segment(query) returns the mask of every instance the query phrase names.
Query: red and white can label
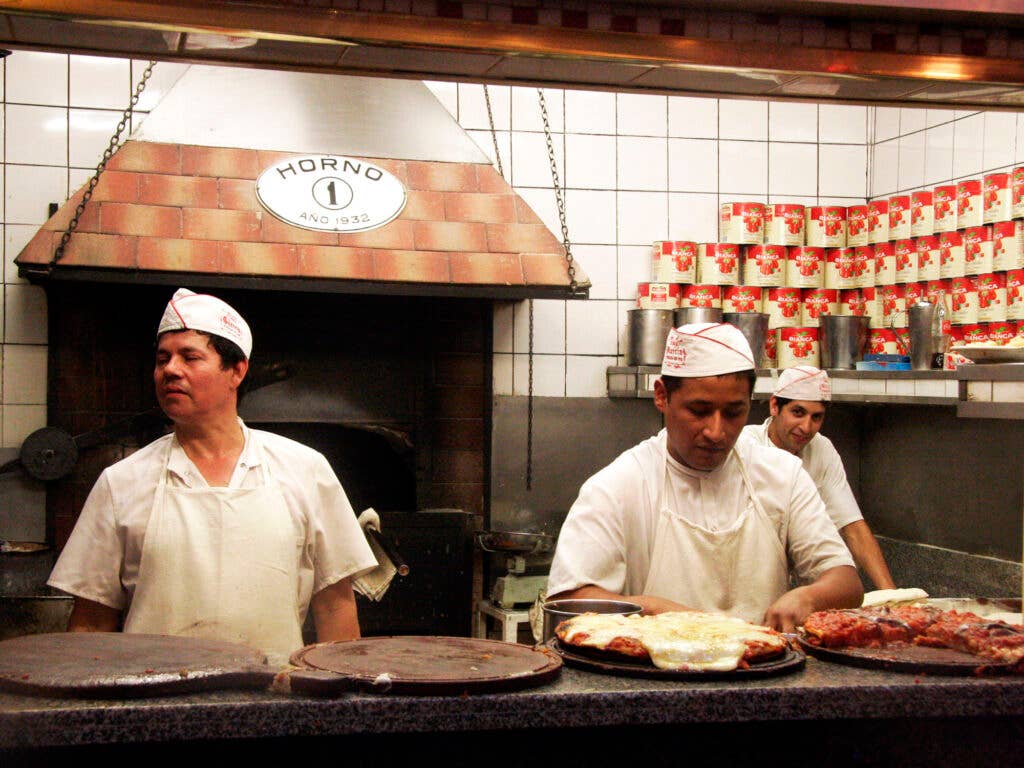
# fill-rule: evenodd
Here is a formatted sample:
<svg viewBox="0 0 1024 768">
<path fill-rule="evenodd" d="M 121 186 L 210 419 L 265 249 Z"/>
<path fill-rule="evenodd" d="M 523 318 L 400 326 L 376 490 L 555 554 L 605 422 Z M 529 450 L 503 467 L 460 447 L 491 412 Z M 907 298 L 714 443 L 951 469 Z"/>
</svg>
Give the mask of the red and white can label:
<svg viewBox="0 0 1024 768">
<path fill-rule="evenodd" d="M 1011 173 L 1011 213 L 1014 218 L 1020 218 L 1024 217 L 1024 166 L 1013 169 Z"/>
<path fill-rule="evenodd" d="M 935 231 L 934 224 L 933 191 L 924 190 L 911 193 L 911 237 L 932 235 Z"/>
<path fill-rule="evenodd" d="M 786 247 L 777 245 L 755 245 L 744 248 L 743 267 L 743 282 L 748 285 L 756 285 L 764 287 L 780 286 L 784 284 L 785 274 Z"/>
<path fill-rule="evenodd" d="M 999 221 L 1009 221 L 1012 217 L 1012 205 L 1010 183 L 1010 173 L 998 172 L 987 174 L 983 177 L 983 223 L 993 223 Z"/>
<path fill-rule="evenodd" d="M 895 283 L 895 250 L 892 242 L 886 242 L 884 243 L 878 243 L 873 246 L 875 261 L 875 285 L 881 285 Z"/>
<path fill-rule="evenodd" d="M 802 294 L 801 320 L 799 324 L 805 327 L 819 327 L 821 315 L 839 315 L 839 293 L 838 289 L 818 288 L 805 289 Z"/>
<path fill-rule="evenodd" d="M 883 327 L 883 317 L 881 297 L 881 292 L 878 287 L 872 286 L 862 288 L 861 291 L 865 309 L 865 315 L 870 318 L 869 324 L 869 328 Z"/>
<path fill-rule="evenodd" d="M 874 243 L 885 242 L 889 240 L 889 224 L 888 200 L 881 200 L 869 201 L 867 205 L 868 211 L 868 243 Z"/>
<path fill-rule="evenodd" d="M 925 281 L 936 280 L 940 279 L 940 261 L 941 257 L 938 237 L 934 235 L 928 235 L 914 238 L 918 264 L 918 279 Z"/>
<path fill-rule="evenodd" d="M 777 368 L 777 358 L 778 330 L 772 328 L 765 336 L 764 354 L 766 365 L 771 368 Z"/>
<path fill-rule="evenodd" d="M 733 202 L 720 205 L 719 240 L 723 242 L 742 244 L 762 244 L 764 240 L 764 228 L 765 208 L 764 204 L 755 202 Z"/>
<path fill-rule="evenodd" d="M 806 209 L 806 245 L 829 248 L 847 246 L 846 218 L 848 212 L 844 206 L 813 206 Z"/>
<path fill-rule="evenodd" d="M 805 240 L 806 211 L 805 206 L 796 204 L 772 204 L 765 207 L 765 235 L 764 242 L 770 244 L 792 246 L 799 246 L 804 244 Z"/>
<path fill-rule="evenodd" d="M 851 316 L 864 316 L 866 313 L 866 308 L 861 288 L 840 291 L 839 300 L 839 314 Z"/>
<path fill-rule="evenodd" d="M 1022 229 L 1024 229 L 1024 222 L 1018 220 L 998 222 L 992 225 L 993 253 L 993 270 L 998 271 L 1005 271 L 1024 268 L 1024 239 L 1022 239 Z"/>
<path fill-rule="evenodd" d="M 956 186 L 957 192 L 957 229 L 963 229 L 969 227 L 979 226 L 983 225 L 982 183 L 980 179 L 971 179 L 958 182 Z"/>
<path fill-rule="evenodd" d="M 936 233 L 957 230 L 957 190 L 956 185 L 942 185 L 934 188 L 933 193 L 934 228 Z"/>
<path fill-rule="evenodd" d="M 869 245 L 854 247 L 853 264 L 853 269 L 856 285 L 861 288 L 874 286 L 876 280 L 874 247 Z"/>
<path fill-rule="evenodd" d="M 670 283 L 692 283 L 697 280 L 696 271 L 697 243 L 689 241 L 655 241 L 652 246 L 652 275 L 655 281 Z"/>
<path fill-rule="evenodd" d="M 794 246 L 787 249 L 785 276 L 785 284 L 793 287 L 810 288 L 822 287 L 824 282 L 824 268 L 825 248 L 813 246 Z"/>
<path fill-rule="evenodd" d="M 857 287 L 857 280 L 854 271 L 854 248 L 839 248 L 825 249 L 825 263 L 824 288 L 847 289 Z"/>
<path fill-rule="evenodd" d="M 978 275 L 976 281 L 978 297 L 978 321 L 985 322 L 1004 321 L 1008 319 L 1007 314 L 1007 299 L 1006 274 L 1002 272 L 995 272 Z"/>
<path fill-rule="evenodd" d="M 1008 320 L 990 322 L 988 328 L 988 334 L 989 340 L 994 342 L 999 345 L 1005 345 L 1012 341 L 1017 334 L 1018 330 L 1018 324 L 1014 321 Z"/>
<path fill-rule="evenodd" d="M 816 367 L 819 365 L 819 329 L 811 327 L 778 328 L 777 363 L 779 368 L 787 368 L 799 365 L 808 365 Z"/>
<path fill-rule="evenodd" d="M 939 237 L 940 259 L 940 278 L 947 279 L 965 276 L 964 248 L 962 234 L 956 231 L 940 232 Z"/>
<path fill-rule="evenodd" d="M 740 246 L 733 243 L 701 243 L 697 248 L 697 282 L 703 284 L 726 285 L 735 285 L 739 283 Z"/>
<path fill-rule="evenodd" d="M 953 346 L 962 346 L 964 342 L 964 326 L 960 324 L 951 324 L 950 329 L 950 344 Z"/>
<path fill-rule="evenodd" d="M 897 283 L 906 283 L 916 281 L 918 277 L 918 259 L 915 241 L 908 238 L 894 241 L 895 261 L 895 278 Z"/>
<path fill-rule="evenodd" d="M 867 205 L 851 205 L 846 208 L 847 214 L 847 246 L 855 247 L 868 245 L 868 229 L 867 225 L 868 209 Z"/>
<path fill-rule="evenodd" d="M 900 348 L 894 329 L 886 327 L 879 328 L 871 328 L 869 333 L 868 348 L 869 353 L 874 354 L 887 354 L 892 355 L 899 354 Z"/>
<path fill-rule="evenodd" d="M 907 326 L 907 311 L 905 295 L 905 289 L 903 284 L 887 284 L 880 287 L 882 304 L 883 322 L 884 327 Z"/>
<path fill-rule="evenodd" d="M 897 195 L 889 198 L 889 239 L 895 240 L 911 237 L 911 201 L 909 195 Z"/>
<path fill-rule="evenodd" d="M 951 323 L 968 324 L 978 322 L 978 293 L 975 278 L 965 276 L 951 279 Z"/>
<path fill-rule="evenodd" d="M 981 344 L 989 341 L 989 332 L 988 323 L 966 323 L 961 325 L 962 336 L 962 344 Z"/>
<path fill-rule="evenodd" d="M 681 285 L 676 283 L 652 282 L 638 283 L 638 290 L 637 307 L 647 309 L 674 309 L 680 306 L 681 296 Z"/>
<path fill-rule="evenodd" d="M 786 286 L 767 289 L 764 310 L 769 316 L 769 328 L 774 328 L 798 326 L 801 322 L 802 300 L 802 289 Z"/>
<path fill-rule="evenodd" d="M 924 285 L 924 294 L 926 299 L 932 303 L 935 304 L 940 293 L 943 294 L 946 304 L 949 305 L 950 282 L 946 280 L 929 280 Z"/>
<path fill-rule="evenodd" d="M 725 287 L 723 291 L 722 304 L 723 312 L 762 312 L 762 288 L 756 286 L 736 285 Z"/>
<path fill-rule="evenodd" d="M 904 284 L 904 294 L 905 304 L 908 309 L 923 298 L 925 293 L 924 284 L 920 282 L 912 282 Z"/>
<path fill-rule="evenodd" d="M 993 272 L 993 255 L 992 226 L 970 226 L 963 232 L 964 258 L 965 275 L 978 275 Z"/>
<path fill-rule="evenodd" d="M 1024 320 L 1024 269 L 1008 270 L 1006 274 L 1007 282 L 1007 319 L 1018 320 Z"/>
<path fill-rule="evenodd" d="M 681 307 L 708 308 L 721 309 L 722 304 L 721 300 L 722 290 L 720 285 L 691 284 L 682 286 Z"/>
</svg>

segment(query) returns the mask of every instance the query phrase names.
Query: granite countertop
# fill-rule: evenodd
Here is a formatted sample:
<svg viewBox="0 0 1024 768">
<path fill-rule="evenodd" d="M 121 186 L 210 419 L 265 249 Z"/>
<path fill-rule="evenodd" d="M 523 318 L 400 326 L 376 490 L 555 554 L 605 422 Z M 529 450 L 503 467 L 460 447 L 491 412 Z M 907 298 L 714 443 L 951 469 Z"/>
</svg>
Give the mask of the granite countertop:
<svg viewBox="0 0 1024 768">
<path fill-rule="evenodd" d="M 43 698 L 0 693 L 0 749 L 180 741 L 381 734 L 508 732 L 536 726 L 558 729 L 795 721 L 959 718 L 962 723 L 1024 716 L 1024 679 L 1017 677 L 973 677 L 929 676 L 864 669 L 808 658 L 805 668 L 781 676 L 731 681 L 660 680 L 612 676 L 566 666 L 553 683 L 522 691 L 466 696 L 400 696 L 359 692 L 326 699 L 256 691 L 229 691 L 116 701 Z"/>
</svg>

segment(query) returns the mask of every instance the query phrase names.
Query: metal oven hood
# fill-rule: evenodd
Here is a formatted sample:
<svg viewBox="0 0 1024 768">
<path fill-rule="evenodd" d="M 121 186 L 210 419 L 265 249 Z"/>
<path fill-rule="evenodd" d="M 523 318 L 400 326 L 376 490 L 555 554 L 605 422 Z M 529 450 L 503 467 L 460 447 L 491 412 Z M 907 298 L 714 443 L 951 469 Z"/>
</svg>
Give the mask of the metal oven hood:
<svg viewBox="0 0 1024 768">
<path fill-rule="evenodd" d="M 57 211 L 16 258 L 20 275 L 34 281 L 68 279 L 312 291 L 507 298 L 549 297 L 586 298 L 590 282 L 574 262 L 575 284 L 571 286 L 564 246 L 508 184 L 421 81 L 192 65 L 108 163 L 59 260 L 54 252 L 84 196 L 85 186 Z M 273 214 L 257 194 L 257 178 L 266 168 L 311 156 L 337 156 L 383 168 L 404 186 L 406 203 L 396 219 L 375 228 L 354 232 L 318 231 Z"/>
</svg>

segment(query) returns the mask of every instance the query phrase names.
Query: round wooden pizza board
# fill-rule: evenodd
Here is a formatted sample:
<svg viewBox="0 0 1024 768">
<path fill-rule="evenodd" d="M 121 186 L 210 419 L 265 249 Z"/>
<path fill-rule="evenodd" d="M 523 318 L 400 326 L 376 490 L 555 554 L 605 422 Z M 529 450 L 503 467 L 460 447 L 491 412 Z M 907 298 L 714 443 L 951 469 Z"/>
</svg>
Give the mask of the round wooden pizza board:
<svg viewBox="0 0 1024 768">
<path fill-rule="evenodd" d="M 624 657 L 612 656 L 605 652 L 584 648 L 566 648 L 560 645 L 556 637 L 544 644 L 560 655 L 567 665 L 605 674 L 635 677 L 704 681 L 711 680 L 756 678 L 789 673 L 803 668 L 806 662 L 806 656 L 798 650 L 788 648 L 782 656 L 753 664 L 748 667 L 725 671 L 683 670 L 670 670 L 656 667 L 647 659 L 633 661 Z"/>
<path fill-rule="evenodd" d="M 188 637 L 116 633 L 55 633 L 30 635 L 0 641 L 0 690 L 53 697 L 134 698 L 219 690 L 261 690 L 273 686 L 274 690 L 320 696 L 332 696 L 356 690 L 383 693 L 438 694 L 507 691 L 543 684 L 558 676 L 563 662 L 551 651 L 497 641 L 456 637 L 376 637 L 308 646 L 293 653 L 292 666 L 281 670 L 266 666 L 263 654 L 240 644 Z"/>
</svg>

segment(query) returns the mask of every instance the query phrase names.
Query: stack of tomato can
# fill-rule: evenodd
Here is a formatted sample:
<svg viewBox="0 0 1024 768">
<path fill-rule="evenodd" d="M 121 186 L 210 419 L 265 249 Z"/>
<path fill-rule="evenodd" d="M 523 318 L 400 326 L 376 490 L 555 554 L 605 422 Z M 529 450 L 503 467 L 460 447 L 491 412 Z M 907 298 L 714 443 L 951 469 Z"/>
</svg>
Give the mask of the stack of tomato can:
<svg viewBox="0 0 1024 768">
<path fill-rule="evenodd" d="M 953 343 L 979 342 L 1004 343 L 1024 333 L 1024 166 L 1006 172 L 867 201 L 864 205 L 800 205 L 788 203 L 725 202 L 720 209 L 718 242 L 657 241 L 653 244 L 652 281 L 639 284 L 637 306 L 644 308 L 710 307 L 729 312 L 759 312 L 769 315 L 769 332 L 764 353 L 770 365 L 780 368 L 801 364 L 819 365 L 819 329 L 824 315 L 862 315 L 870 318 L 869 352 L 897 354 L 908 349 L 908 310 L 918 299 L 944 296 L 951 315 Z"/>
</svg>

